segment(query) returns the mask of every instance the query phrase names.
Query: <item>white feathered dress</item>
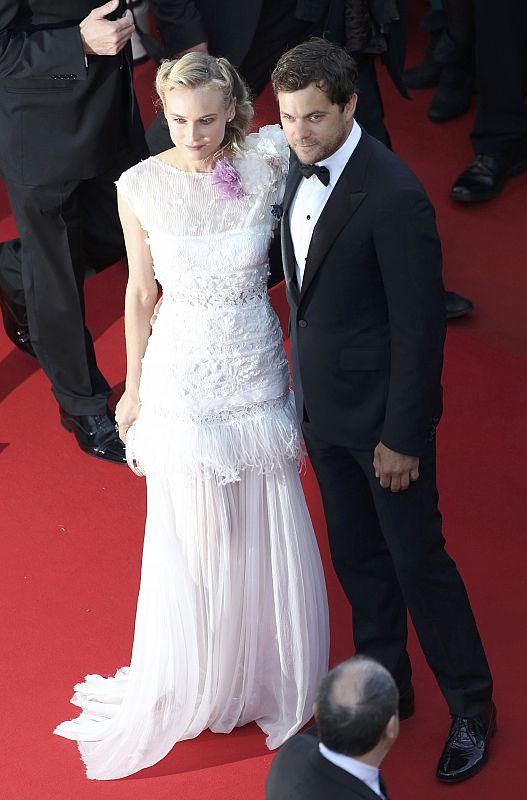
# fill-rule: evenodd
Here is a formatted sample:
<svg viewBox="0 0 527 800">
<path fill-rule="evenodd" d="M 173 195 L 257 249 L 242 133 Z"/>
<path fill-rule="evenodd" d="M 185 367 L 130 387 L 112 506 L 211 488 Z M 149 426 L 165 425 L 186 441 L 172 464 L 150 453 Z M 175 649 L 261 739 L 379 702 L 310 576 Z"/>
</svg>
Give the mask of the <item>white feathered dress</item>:
<svg viewBox="0 0 527 800">
<path fill-rule="evenodd" d="M 280 327 L 267 295 L 268 251 L 275 223 L 271 209 L 280 203 L 287 169 L 288 149 L 279 126 L 270 126 L 248 137 L 246 151 L 223 173 L 184 173 L 153 157 L 124 172 L 117 186 L 147 232 L 156 278 L 163 287 L 163 302 L 143 360 L 140 388 L 141 411 L 132 433 L 134 453 L 147 477 L 147 515 L 141 579 L 131 665 L 109 678 L 91 674 L 76 688 L 72 702 L 83 710 L 77 719 L 60 724 L 55 733 L 77 741 L 90 778 L 109 779 L 125 776 L 162 760 L 177 741 L 194 737 L 205 729 L 224 733 L 254 720 L 265 731 L 269 748 L 276 748 L 308 720 L 318 684 L 328 667 L 328 612 L 320 557 L 297 471 L 302 452 Z"/>
</svg>

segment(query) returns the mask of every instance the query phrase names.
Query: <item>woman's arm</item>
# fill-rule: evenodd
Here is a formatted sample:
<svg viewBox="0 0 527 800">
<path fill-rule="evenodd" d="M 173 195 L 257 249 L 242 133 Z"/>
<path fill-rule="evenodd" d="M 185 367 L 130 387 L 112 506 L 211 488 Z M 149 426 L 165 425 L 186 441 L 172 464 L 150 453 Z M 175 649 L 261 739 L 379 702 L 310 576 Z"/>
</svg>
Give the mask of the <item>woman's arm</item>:
<svg viewBox="0 0 527 800">
<path fill-rule="evenodd" d="M 118 424 L 120 438 L 125 442 L 127 430 L 137 417 L 139 408 L 139 384 L 141 372 L 141 361 L 144 355 L 151 329 L 150 320 L 157 300 L 158 290 L 154 275 L 150 250 L 145 241 L 145 232 L 141 227 L 138 219 L 124 199 L 118 194 L 118 208 L 124 235 L 128 260 L 129 274 L 125 297 L 125 330 L 127 365 L 125 391 L 116 408 L 116 420 Z"/>
</svg>

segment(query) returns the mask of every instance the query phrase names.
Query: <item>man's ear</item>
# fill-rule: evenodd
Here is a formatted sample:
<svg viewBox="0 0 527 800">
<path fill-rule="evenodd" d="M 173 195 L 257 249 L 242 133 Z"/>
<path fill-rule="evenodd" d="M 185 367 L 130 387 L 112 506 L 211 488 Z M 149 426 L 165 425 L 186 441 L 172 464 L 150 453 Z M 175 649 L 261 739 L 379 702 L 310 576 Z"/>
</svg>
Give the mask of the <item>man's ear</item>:
<svg viewBox="0 0 527 800">
<path fill-rule="evenodd" d="M 399 719 L 397 714 L 394 714 L 390 719 L 387 724 L 384 733 L 385 736 L 390 743 L 390 747 L 394 743 L 398 736 L 400 727 Z"/>
<path fill-rule="evenodd" d="M 353 117 L 355 113 L 357 102 L 358 97 L 355 92 L 350 98 L 346 104 L 344 108 L 344 114 L 347 119 L 349 119 Z"/>
<path fill-rule="evenodd" d="M 312 710 L 315 721 L 317 721 L 317 707 L 316 703 L 313 703 Z"/>
</svg>

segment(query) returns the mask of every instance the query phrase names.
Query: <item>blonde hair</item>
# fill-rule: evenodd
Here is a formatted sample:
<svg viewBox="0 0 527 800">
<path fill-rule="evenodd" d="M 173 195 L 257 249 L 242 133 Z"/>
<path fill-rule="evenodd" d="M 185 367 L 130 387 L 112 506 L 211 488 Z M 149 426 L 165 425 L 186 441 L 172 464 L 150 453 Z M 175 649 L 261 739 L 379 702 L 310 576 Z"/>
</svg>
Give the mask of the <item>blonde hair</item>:
<svg viewBox="0 0 527 800">
<path fill-rule="evenodd" d="M 166 93 L 177 87 L 193 88 L 214 87 L 221 91 L 226 109 L 235 101 L 235 114 L 231 121 L 227 123 L 224 137 L 220 149 L 222 153 L 233 156 L 241 151 L 253 117 L 253 108 L 246 85 L 234 67 L 224 58 L 215 58 L 208 54 L 193 52 L 186 54 L 179 59 L 164 61 L 158 69 L 155 84 L 156 91 L 164 106 Z"/>
</svg>

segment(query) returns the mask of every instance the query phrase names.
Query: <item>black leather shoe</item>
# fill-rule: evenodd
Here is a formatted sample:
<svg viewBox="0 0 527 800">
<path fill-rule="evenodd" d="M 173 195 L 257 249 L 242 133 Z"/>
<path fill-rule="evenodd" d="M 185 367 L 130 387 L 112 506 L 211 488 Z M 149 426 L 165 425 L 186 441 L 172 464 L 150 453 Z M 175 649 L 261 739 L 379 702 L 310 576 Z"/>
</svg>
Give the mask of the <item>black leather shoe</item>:
<svg viewBox="0 0 527 800">
<path fill-rule="evenodd" d="M 441 72 L 442 66 L 435 57 L 435 50 L 445 28 L 445 16 L 443 10 L 439 11 L 431 11 L 427 13 L 421 23 L 421 27 L 430 34 L 430 39 L 425 52 L 424 57 L 422 62 L 413 67 L 408 69 L 403 72 L 403 82 L 408 89 L 419 89 L 432 87 L 437 85 Z"/>
<path fill-rule="evenodd" d="M 474 85 L 474 55 L 472 43 L 463 44 L 453 40 L 445 29 L 442 33 L 434 52 L 435 61 L 442 67 L 438 82 L 438 87 L 431 104 L 428 113 L 429 119 L 434 122 L 445 122 L 460 116 L 470 108 Z"/>
<path fill-rule="evenodd" d="M 446 65 L 441 72 L 437 88 L 428 111 L 428 117 L 430 121 L 438 123 L 452 120 L 462 115 L 468 111 L 471 105 L 474 88 L 474 79 L 471 71 L 466 69 L 464 65 Z"/>
<path fill-rule="evenodd" d="M 520 174 L 527 170 L 527 136 L 502 153 L 479 154 L 473 162 L 458 178 L 452 188 L 450 195 L 451 199 L 463 202 L 478 202 L 491 199 L 500 193 L 508 177 Z"/>
<path fill-rule="evenodd" d="M 21 350 L 32 357 L 36 358 L 30 339 L 26 311 L 24 307 L 12 301 L 0 290 L 0 307 L 6 334 L 11 341 Z"/>
<path fill-rule="evenodd" d="M 457 293 L 445 290 L 445 297 L 446 315 L 447 319 L 455 319 L 473 311 L 474 307 L 473 303 L 467 298 Z"/>
<path fill-rule="evenodd" d="M 400 693 L 399 702 L 399 720 L 402 721 L 411 717 L 412 717 L 415 711 L 415 694 L 413 685 L 411 683 L 406 690 Z"/>
<path fill-rule="evenodd" d="M 488 744 L 490 737 L 496 732 L 496 708 L 492 701 L 487 710 L 476 717 L 470 718 L 453 716 L 450 730 L 446 744 L 438 764 L 437 776 L 440 781 L 450 783 L 461 781 L 466 779 L 477 773 L 486 763 L 488 759 Z"/>
<path fill-rule="evenodd" d="M 403 82 L 407 89 L 418 89 L 434 87 L 438 85 L 439 80 L 441 73 L 441 65 L 436 62 L 428 50 L 423 62 L 415 66 L 404 71 L 403 76 Z"/>
<path fill-rule="evenodd" d="M 80 448 L 87 453 L 101 459 L 120 464 L 126 464 L 125 446 L 116 432 L 115 425 L 108 412 L 103 415 L 85 415 L 75 416 L 67 413 L 64 409 L 60 408 L 60 417 L 62 426 L 67 430 L 74 433 Z"/>
</svg>

